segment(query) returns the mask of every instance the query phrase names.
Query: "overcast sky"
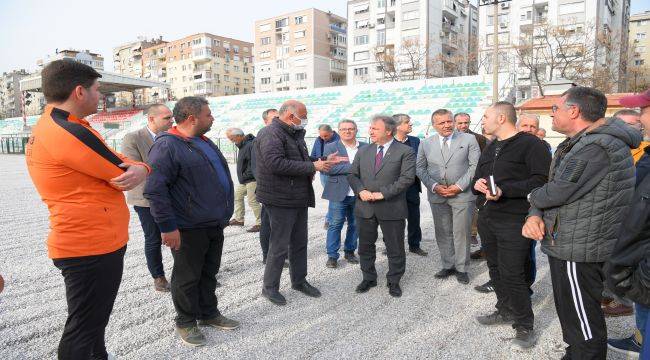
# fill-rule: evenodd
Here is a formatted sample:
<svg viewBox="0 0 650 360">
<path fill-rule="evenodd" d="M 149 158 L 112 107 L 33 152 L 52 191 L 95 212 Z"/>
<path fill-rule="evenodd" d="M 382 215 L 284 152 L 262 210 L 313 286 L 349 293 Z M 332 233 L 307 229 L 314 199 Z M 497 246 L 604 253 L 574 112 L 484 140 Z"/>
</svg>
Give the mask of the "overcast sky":
<svg viewBox="0 0 650 360">
<path fill-rule="evenodd" d="M 255 20 L 271 17 L 283 13 L 312 7 L 347 17 L 346 0 L 311 0 L 307 1 L 291 0 L 270 1 L 266 0 L 212 1 L 190 0 L 116 0 L 104 1 L 60 0 L 0 0 L 0 72 L 23 68 L 35 71 L 37 60 L 53 53 L 57 49 L 71 48 L 101 53 L 105 57 L 105 70 L 112 70 L 112 50 L 115 46 L 135 40 L 139 36 L 154 37 L 161 36 L 168 41 L 199 32 L 206 32 L 252 42 L 254 35 L 253 29 Z M 650 9 L 650 0 L 632 0 L 632 13 Z"/>
</svg>

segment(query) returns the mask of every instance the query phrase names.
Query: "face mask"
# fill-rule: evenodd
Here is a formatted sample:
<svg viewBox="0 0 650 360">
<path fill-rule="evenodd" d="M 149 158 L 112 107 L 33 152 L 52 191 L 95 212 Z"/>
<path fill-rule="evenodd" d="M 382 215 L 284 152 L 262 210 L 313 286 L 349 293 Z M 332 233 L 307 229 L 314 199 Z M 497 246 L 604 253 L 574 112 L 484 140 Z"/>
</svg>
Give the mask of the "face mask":
<svg viewBox="0 0 650 360">
<path fill-rule="evenodd" d="M 304 119 L 300 118 L 299 117 L 294 115 L 296 118 L 300 119 L 301 123 L 297 125 L 295 124 L 293 124 L 293 127 L 296 129 L 300 130 L 305 128 L 308 124 L 308 119 Z"/>
</svg>

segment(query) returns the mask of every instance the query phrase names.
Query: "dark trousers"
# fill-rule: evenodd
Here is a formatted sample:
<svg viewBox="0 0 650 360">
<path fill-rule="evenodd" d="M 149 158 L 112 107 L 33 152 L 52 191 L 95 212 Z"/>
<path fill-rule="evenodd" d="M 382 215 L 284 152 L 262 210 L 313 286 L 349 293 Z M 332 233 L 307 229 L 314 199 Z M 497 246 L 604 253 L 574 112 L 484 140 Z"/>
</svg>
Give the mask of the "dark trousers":
<svg viewBox="0 0 650 360">
<path fill-rule="evenodd" d="M 263 287 L 268 291 L 278 291 L 284 263 L 288 254 L 290 275 L 292 285 L 300 285 L 306 281 L 307 269 L 307 247 L 308 241 L 307 220 L 308 208 L 288 208 L 272 206 L 265 206 L 269 216 L 271 229 L 269 247 L 263 282 Z"/>
<path fill-rule="evenodd" d="M 404 236 L 405 220 L 380 220 L 375 217 L 371 218 L 366 218 L 356 217 L 359 234 L 359 245 L 358 252 L 360 260 L 360 266 L 363 276 L 363 280 L 373 281 L 377 281 L 377 274 L 375 266 L 376 254 L 376 248 L 375 244 L 378 237 L 378 226 L 381 227 L 384 242 L 386 246 L 389 268 L 386 276 L 388 283 L 398 284 L 405 271 L 405 265 L 406 261 L 404 245 Z"/>
<path fill-rule="evenodd" d="M 479 212 L 478 225 L 478 231 L 484 246 L 490 276 L 497 298 L 496 308 L 500 311 L 508 312 L 514 315 L 515 321 L 513 327 L 520 327 L 533 330 L 534 318 L 529 292 L 528 275 L 529 271 L 531 240 L 522 236 L 521 232 L 524 222 L 523 218 L 519 221 L 506 221 L 502 219 L 491 219 L 488 214 Z"/>
<path fill-rule="evenodd" d="M 161 245 L 162 241 L 161 237 L 161 233 L 150 212 L 150 207 L 145 207 L 133 206 L 139 218 L 144 235 L 145 242 L 144 245 L 145 256 L 148 269 L 153 278 L 161 277 L 165 275 L 163 266 Z"/>
<path fill-rule="evenodd" d="M 68 311 L 68 315 L 58 349 L 58 359 L 107 359 L 108 355 L 106 351 L 104 335 L 119 287 L 123 270 L 125 247 L 109 254 L 52 260 L 54 265 L 60 270 L 64 278 Z"/>
<path fill-rule="evenodd" d="M 262 251 L 263 259 L 266 259 L 268 254 L 269 248 L 269 242 L 271 230 L 270 227 L 270 221 L 269 217 L 268 212 L 265 205 L 262 205 L 261 210 L 261 222 L 259 235 L 260 239 L 260 244 Z"/>
<path fill-rule="evenodd" d="M 595 359 L 605 359 L 607 351 L 607 333 L 605 319 L 601 307 L 603 287 L 603 263 L 580 263 L 565 261 L 549 256 L 549 264 L 556 309 L 562 330 L 564 342 L 568 344 L 567 352 L 572 360 Z"/>
<path fill-rule="evenodd" d="M 174 306 L 177 313 L 176 320 L 176 326 L 183 328 L 196 325 L 197 320 L 205 320 L 215 318 L 220 314 L 217 307 L 218 303 L 215 292 L 216 288 L 216 275 L 220 267 L 224 239 L 223 228 L 217 227 L 180 230 L 181 245 L 179 250 L 171 250 L 174 262 L 171 280 L 171 293 Z"/>
<path fill-rule="evenodd" d="M 407 197 L 407 202 L 408 214 L 407 223 L 408 241 L 409 249 L 413 250 L 420 248 L 420 243 L 422 238 L 422 234 L 420 224 L 420 203 L 419 192 L 417 198 L 411 198 Z"/>
</svg>

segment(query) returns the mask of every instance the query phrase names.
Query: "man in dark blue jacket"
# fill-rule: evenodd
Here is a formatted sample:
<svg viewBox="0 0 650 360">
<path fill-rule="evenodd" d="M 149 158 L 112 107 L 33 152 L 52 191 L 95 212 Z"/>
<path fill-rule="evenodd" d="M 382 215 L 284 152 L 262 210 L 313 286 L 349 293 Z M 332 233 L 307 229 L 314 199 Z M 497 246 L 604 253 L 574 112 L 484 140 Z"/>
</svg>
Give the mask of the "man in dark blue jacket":
<svg viewBox="0 0 650 360">
<path fill-rule="evenodd" d="M 174 261 L 171 284 L 172 300 L 177 313 L 176 320 L 176 331 L 184 343 L 193 346 L 205 345 L 206 340 L 196 324 L 230 330 L 239 327 L 239 323 L 220 314 L 215 293 L 217 283 L 215 278 L 220 266 L 224 238 L 223 231 L 233 213 L 233 184 L 226 160 L 216 145 L 204 135 L 210 128 L 214 120 L 206 100 L 198 97 L 184 97 L 176 103 L 173 113 L 177 125 L 167 132 L 158 135 L 149 153 L 149 160 L 155 174 L 145 184 L 144 195 L 149 201 L 151 213 L 162 234 L 162 243 L 170 247 Z"/>
<path fill-rule="evenodd" d="M 427 252 L 421 249 L 420 244 L 422 238 L 422 234 L 420 224 L 420 197 L 421 187 L 420 180 L 416 177 L 414 183 L 408 189 L 406 193 L 406 197 L 408 209 L 408 243 L 410 252 L 422 256 L 428 256 Z M 410 116 L 406 114 L 395 114 L 393 117 L 397 124 L 395 135 L 395 139 L 401 143 L 410 146 L 413 150 L 415 154 L 417 154 L 420 142 L 419 138 L 408 135 L 412 130 L 412 125 Z"/>
</svg>

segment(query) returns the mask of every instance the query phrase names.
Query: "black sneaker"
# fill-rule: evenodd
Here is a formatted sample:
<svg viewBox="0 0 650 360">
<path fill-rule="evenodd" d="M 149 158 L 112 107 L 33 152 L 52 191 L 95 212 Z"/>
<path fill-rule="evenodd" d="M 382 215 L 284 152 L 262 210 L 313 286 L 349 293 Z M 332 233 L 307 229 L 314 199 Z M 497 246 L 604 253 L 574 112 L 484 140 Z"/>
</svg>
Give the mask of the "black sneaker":
<svg viewBox="0 0 650 360">
<path fill-rule="evenodd" d="M 428 252 L 427 252 L 422 249 L 418 247 L 419 248 L 410 248 L 409 251 L 410 252 L 415 254 L 421 256 L 425 257 L 428 256 Z"/>
<path fill-rule="evenodd" d="M 491 314 L 478 316 L 476 318 L 479 323 L 483 325 L 496 325 L 513 324 L 514 320 L 511 314 L 507 313 L 501 312 L 497 310 Z"/>
<path fill-rule="evenodd" d="M 482 285 L 476 286 L 473 288 L 477 291 L 481 293 L 486 293 L 495 292 L 494 287 L 491 280 Z"/>
<path fill-rule="evenodd" d="M 263 297 L 267 298 L 268 300 L 274 304 L 281 306 L 286 305 L 286 298 L 278 291 L 268 291 L 265 289 L 263 289 L 262 292 Z"/>
<path fill-rule="evenodd" d="M 326 263 L 326 267 L 329 268 L 337 268 L 338 264 L 337 263 L 337 259 L 329 257 Z"/>
<path fill-rule="evenodd" d="M 609 349 L 613 351 L 618 353 L 625 354 L 627 358 L 633 358 L 635 355 L 638 359 L 641 349 L 641 345 L 636 339 L 634 335 L 630 336 L 631 337 L 620 339 L 608 339 L 607 341 Z"/>
<path fill-rule="evenodd" d="M 514 344 L 524 349 L 527 349 L 535 345 L 536 341 L 535 335 L 533 329 L 527 329 L 522 327 L 518 327 L 514 330 L 516 330 L 516 335 L 513 341 Z"/>
</svg>

